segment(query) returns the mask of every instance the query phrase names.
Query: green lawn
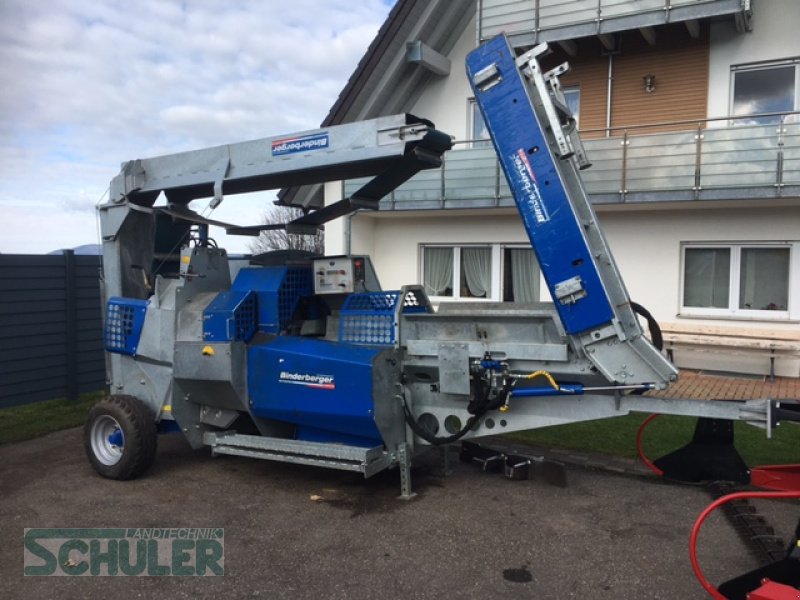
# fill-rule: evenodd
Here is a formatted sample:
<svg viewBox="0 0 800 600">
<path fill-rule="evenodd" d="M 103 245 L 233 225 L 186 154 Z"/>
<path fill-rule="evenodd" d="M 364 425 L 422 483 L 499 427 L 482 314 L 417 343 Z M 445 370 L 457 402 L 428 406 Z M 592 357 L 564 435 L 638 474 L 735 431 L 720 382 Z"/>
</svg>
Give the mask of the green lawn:
<svg viewBox="0 0 800 600">
<path fill-rule="evenodd" d="M 103 391 L 80 395 L 77 401 L 58 399 L 34 403 L 22 406 L 0 409 L 0 445 L 38 437 L 59 430 L 78 426 L 83 424 L 92 406 L 103 396 Z"/>
<path fill-rule="evenodd" d="M 636 434 L 639 426 L 647 415 L 632 414 L 624 417 L 549 427 L 510 434 L 506 437 L 516 442 L 542 447 L 590 451 L 628 457 L 636 457 Z M 735 444 L 748 466 L 772 464 L 800 463 L 800 426 L 791 423 L 780 425 L 773 433 L 773 438 L 768 441 L 764 430 L 737 421 L 734 426 Z M 654 460 L 686 444 L 692 437 L 696 420 L 690 417 L 662 416 L 653 421 L 644 432 L 644 452 Z"/>
<path fill-rule="evenodd" d="M 507 435 L 513 441 L 541 447 L 589 451 L 629 457 L 637 457 L 635 441 L 637 429 L 646 416 L 639 414 L 610 419 L 550 427 Z M 102 397 L 102 392 L 82 395 L 77 402 L 61 399 L 35 403 L 18 407 L 0 409 L 0 445 L 34 438 L 55 431 L 82 425 L 94 403 Z M 763 430 L 741 423 L 735 423 L 736 446 L 748 465 L 800 463 L 800 425 L 785 424 L 777 428 L 772 439 L 768 441 Z M 654 421 L 646 430 L 644 448 L 650 459 L 656 459 L 688 442 L 693 434 L 695 419 L 687 417 L 662 416 Z"/>
</svg>

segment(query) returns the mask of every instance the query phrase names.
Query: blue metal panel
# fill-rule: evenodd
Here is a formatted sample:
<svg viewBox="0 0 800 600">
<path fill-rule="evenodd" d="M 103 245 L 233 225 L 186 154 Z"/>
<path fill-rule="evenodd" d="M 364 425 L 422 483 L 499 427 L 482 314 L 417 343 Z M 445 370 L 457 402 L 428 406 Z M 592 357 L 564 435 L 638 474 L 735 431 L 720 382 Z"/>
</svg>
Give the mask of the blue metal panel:
<svg viewBox="0 0 800 600">
<path fill-rule="evenodd" d="M 555 285 L 578 276 L 587 296 L 571 303 L 554 302 L 566 332 L 574 334 L 611 322 L 613 312 L 589 248 L 559 175 L 545 135 L 532 106 L 525 83 L 515 61 L 515 54 L 504 37 L 500 36 L 472 51 L 467 58 L 467 74 L 487 126 L 531 243 L 552 296 L 556 298 Z M 494 64 L 501 74 L 496 84 L 481 91 L 474 83 L 474 75 Z"/>
<path fill-rule="evenodd" d="M 395 341 L 395 309 L 400 296 L 400 291 L 383 291 L 352 294 L 347 298 L 340 314 L 339 327 L 339 341 L 344 342 L 363 345 L 375 345 L 392 346 Z"/>
<path fill-rule="evenodd" d="M 244 290 L 232 290 L 220 292 L 203 312 L 203 337 L 205 341 L 214 342 L 239 341 L 249 342 L 257 328 L 257 298 L 255 292 Z"/>
<path fill-rule="evenodd" d="M 114 297 L 107 302 L 104 336 L 105 349 L 110 352 L 135 356 L 143 327 L 148 301 L 144 300 Z"/>
<path fill-rule="evenodd" d="M 241 268 L 230 290 L 253 291 L 257 294 L 258 316 L 258 330 L 267 333 L 279 333 L 286 328 L 301 298 L 313 295 L 312 269 L 308 267 L 292 267 L 281 266 L 277 267 Z"/>
<path fill-rule="evenodd" d="M 297 439 L 316 441 L 333 441 L 370 447 L 384 443 L 374 422 L 374 408 L 372 390 L 372 367 L 374 359 L 381 349 L 352 346 L 309 338 L 282 336 L 267 343 L 251 346 L 248 351 L 248 387 L 252 412 L 255 416 L 298 424 Z"/>
</svg>

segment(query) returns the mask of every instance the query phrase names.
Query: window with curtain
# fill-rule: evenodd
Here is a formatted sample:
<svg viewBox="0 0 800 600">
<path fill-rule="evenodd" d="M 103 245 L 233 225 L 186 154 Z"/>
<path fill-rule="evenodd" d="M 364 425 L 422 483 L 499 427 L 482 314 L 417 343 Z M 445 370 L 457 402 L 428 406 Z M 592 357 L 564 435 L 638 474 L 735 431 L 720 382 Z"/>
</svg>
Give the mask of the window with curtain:
<svg viewBox="0 0 800 600">
<path fill-rule="evenodd" d="M 454 249 L 451 247 L 425 247 L 423 257 L 423 283 L 426 294 L 430 296 L 453 296 L 453 265 Z"/>
<path fill-rule="evenodd" d="M 766 113 L 794 111 L 800 107 L 796 93 L 799 61 L 795 60 L 780 64 L 736 66 L 732 70 L 732 89 L 731 114 L 737 116 L 756 115 Z M 778 116 L 771 117 L 754 117 L 750 119 L 736 120 L 737 124 L 753 124 L 776 123 L 780 120 Z"/>
<path fill-rule="evenodd" d="M 503 300 L 509 302 L 530 303 L 539 301 L 539 267 L 531 248 L 504 248 L 504 255 Z"/>
<path fill-rule="evenodd" d="M 739 308 L 749 310 L 788 310 L 789 248 L 741 248 L 740 273 Z"/>
<path fill-rule="evenodd" d="M 765 318 L 784 318 L 796 313 L 800 306 L 791 306 L 791 289 L 800 283 L 800 274 L 792 272 L 792 253 L 798 251 L 800 243 L 790 243 L 758 246 L 745 243 L 720 246 L 685 245 L 683 249 L 683 276 L 682 314 L 716 316 L 755 316 L 760 314 Z"/>
<path fill-rule="evenodd" d="M 428 295 L 434 297 L 450 297 L 454 299 L 482 299 L 498 301 L 531 303 L 538 301 L 540 271 L 531 247 L 516 247 L 497 244 L 441 246 L 421 245 L 421 280 Z"/>
<path fill-rule="evenodd" d="M 730 254 L 729 248 L 687 248 L 684 257 L 684 296 L 683 305 L 689 307 L 702 307 L 727 308 L 729 304 Z"/>
<path fill-rule="evenodd" d="M 461 251 L 461 297 L 491 298 L 492 256 L 491 248 L 486 247 L 463 247 Z"/>
</svg>

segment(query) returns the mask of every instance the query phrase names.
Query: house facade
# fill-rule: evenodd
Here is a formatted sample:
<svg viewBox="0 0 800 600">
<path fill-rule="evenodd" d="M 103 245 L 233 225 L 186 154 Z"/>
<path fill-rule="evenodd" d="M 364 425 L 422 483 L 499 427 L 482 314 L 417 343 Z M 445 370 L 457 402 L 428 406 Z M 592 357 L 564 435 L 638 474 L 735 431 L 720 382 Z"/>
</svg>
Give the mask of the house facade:
<svg viewBox="0 0 800 600">
<path fill-rule="evenodd" d="M 361 212 L 326 226 L 326 254 L 369 253 L 386 290 L 412 283 L 424 284 L 433 301 L 529 302 L 551 301 L 470 92 L 464 69 L 465 56 L 482 41 L 504 31 L 519 52 L 545 41 L 553 49 L 546 66 L 569 62 L 572 70 L 561 78 L 567 100 L 575 113 L 592 167 L 583 172 L 584 183 L 633 300 L 646 307 L 660 322 L 694 328 L 787 332 L 800 331 L 800 36 L 800 2 L 786 0 L 399 0 L 322 126 L 400 112 L 426 117 L 457 140 L 441 169 L 421 173 L 382 201 L 379 211 Z M 770 371 L 768 356 L 715 347 L 686 347 L 674 353 L 678 366 L 758 373 Z M 360 186 L 356 180 L 288 191 L 283 201 L 316 207 L 339 200 Z M 799 376 L 800 361 L 789 353 L 773 363 L 777 375 Z"/>
</svg>

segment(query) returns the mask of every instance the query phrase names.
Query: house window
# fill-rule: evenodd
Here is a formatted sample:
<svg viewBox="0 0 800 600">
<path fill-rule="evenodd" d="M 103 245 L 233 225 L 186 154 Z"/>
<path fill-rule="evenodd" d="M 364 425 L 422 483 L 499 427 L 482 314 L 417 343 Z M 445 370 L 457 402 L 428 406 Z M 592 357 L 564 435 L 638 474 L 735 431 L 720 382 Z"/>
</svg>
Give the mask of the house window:
<svg viewBox="0 0 800 600">
<path fill-rule="evenodd" d="M 471 141 L 471 147 L 491 147 L 489 133 L 482 115 L 474 97 L 469 100 L 469 111 L 468 136 Z"/>
<path fill-rule="evenodd" d="M 732 68 L 732 97 L 731 115 L 736 116 L 758 115 L 766 113 L 789 112 L 799 109 L 797 87 L 798 89 L 800 61 L 796 60 L 775 64 L 752 66 L 740 66 Z M 766 117 L 755 116 L 751 119 L 737 119 L 736 123 L 749 124 L 778 123 L 779 116 Z"/>
<path fill-rule="evenodd" d="M 763 245 L 742 243 L 718 245 L 685 245 L 683 249 L 683 277 L 681 314 L 690 315 L 722 317 L 788 318 L 800 310 L 796 296 L 792 292 L 800 283 L 800 275 L 793 273 L 792 264 L 798 254 L 799 243 L 788 243 Z"/>
<path fill-rule="evenodd" d="M 534 254 L 531 248 L 504 248 L 503 257 L 503 301 L 508 302 L 528 303 L 539 301 L 539 268 Z"/>
<path fill-rule="evenodd" d="M 569 108 L 578 128 L 580 125 L 580 88 L 576 86 L 571 86 L 569 87 L 563 87 L 562 90 L 566 103 Z"/>
<path fill-rule="evenodd" d="M 492 244 L 488 245 L 471 245 L 443 246 L 425 245 L 421 247 L 422 280 L 426 293 L 433 297 L 460 299 L 475 299 L 512 302 L 534 302 L 538 300 L 539 286 L 539 268 L 531 248 Z"/>
<path fill-rule="evenodd" d="M 488 299 L 492 298 L 492 249 L 488 247 L 462 247 L 460 251 L 460 298 L 479 298 Z"/>
</svg>

